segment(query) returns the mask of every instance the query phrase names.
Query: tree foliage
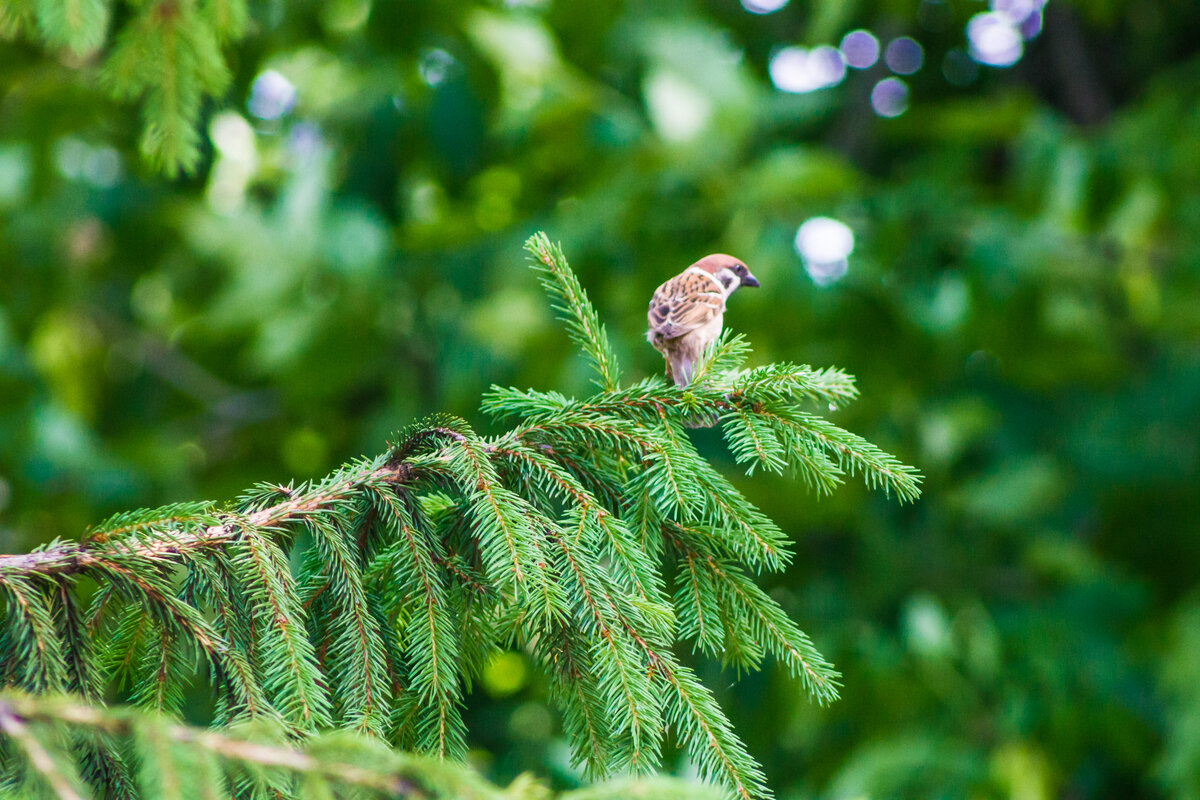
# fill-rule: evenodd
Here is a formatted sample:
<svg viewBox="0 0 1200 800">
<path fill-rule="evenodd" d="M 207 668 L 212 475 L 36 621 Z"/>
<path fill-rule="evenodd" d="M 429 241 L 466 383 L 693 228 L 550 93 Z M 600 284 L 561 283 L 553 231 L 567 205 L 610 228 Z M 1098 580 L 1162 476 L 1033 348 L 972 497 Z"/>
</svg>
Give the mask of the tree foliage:
<svg viewBox="0 0 1200 800">
<path fill-rule="evenodd" d="M 328 731 L 296 740 L 281 726 L 262 720 L 215 730 L 182 725 L 163 715 L 127 707 L 107 708 L 82 703 L 68 696 L 32 695 L 9 691 L 0 694 L 0 733 L 7 748 L 3 788 L 9 797 L 79 800 L 90 793 L 78 764 L 88 747 L 103 746 L 110 755 L 119 751 L 133 754 L 134 775 L 113 794 L 170 800 L 221 798 L 260 795 L 317 800 L 333 798 L 401 798 L 405 800 L 549 800 L 550 792 L 531 778 L 523 775 L 502 789 L 487 783 L 463 766 L 391 749 L 376 738 L 345 731 Z M 684 779 L 615 780 L 558 796 L 559 800 L 620 800 L 634 796 L 662 800 L 706 800 L 720 796 L 712 787 Z"/>
<path fill-rule="evenodd" d="M 246 0 L 147 0 L 131 4 L 130 15 L 118 14 L 123 22 L 105 56 L 101 80 L 115 99 L 140 101 L 142 120 L 141 152 L 155 167 L 170 176 L 194 172 L 201 154 L 200 114 L 204 100 L 219 96 L 229 84 L 230 76 L 221 45 L 243 35 L 247 18 Z M 105 44 L 114 6 L 122 5 L 111 0 L 7 0 L 0 8 L 0 35 L 9 38 L 23 34 L 53 48 L 64 48 L 80 59 L 94 56 Z"/>
<path fill-rule="evenodd" d="M 920 464 L 927 478 L 919 505 L 893 503 L 854 480 L 819 502 L 803 502 L 803 480 L 762 465 L 745 481 L 717 430 L 687 432 L 699 451 L 794 540 L 786 569 L 753 578 L 848 676 L 841 701 L 819 709 L 780 666 L 730 680 L 710 658 L 678 652 L 712 690 L 780 796 L 1197 796 L 1200 759 L 1197 587 L 1200 384 L 1200 204 L 1196 204 L 1200 4 L 1155 0 L 946 3 L 907 0 L 657 3 L 600 0 L 404 2 L 250 3 L 245 37 L 224 44 L 230 87 L 200 107 L 201 156 L 193 175 L 172 181 L 148 166 L 140 148 L 142 102 L 115 100 L 102 76 L 111 49 L 145 3 L 113 2 L 102 46 L 87 57 L 42 42 L 36 27 L 0 46 L 0 551 L 21 554 L 126 508 L 200 497 L 230 498 L 254 482 L 317 479 L 356 453 L 376 453 L 398 422 L 447 410 L 492 433 L 478 400 L 490 385 L 551 388 L 585 399 L 595 372 L 560 332 L 514 252 L 534 229 L 553 230 L 602 315 L 627 385 L 662 368 L 644 339 L 645 300 L 661 281 L 709 251 L 745 259 L 764 286 L 733 299 L 725 321 L 755 345 L 750 362 L 837 364 L 853 371 L 863 395 L 828 419 Z M 548 685 L 523 651 L 500 654 L 461 697 L 472 755 L 496 781 L 530 770 L 564 787 L 580 784 Z M 833 46 L 857 29 L 877 36 L 880 60 L 825 89 L 793 93 L 797 47 Z M 796 230 L 810 217 L 835 217 L 854 231 L 844 276 L 808 272 L 796 249 Z M 1011 68 L 972 62 L 969 25 L 1032 14 Z M 916 73 L 894 73 L 886 49 L 905 36 L 924 50 Z M 897 118 L 875 114 L 872 92 L 907 85 L 908 107 Z M 186 719 L 209 722 L 208 686 L 195 680 L 182 696 Z M 261 88 L 292 88 L 294 105 L 263 111 Z M 663 760 L 683 765 L 668 733 Z M 0 14 L 39 3 L 0 2 Z"/>
<path fill-rule="evenodd" d="M 725 336 L 710 348 L 691 385 L 680 389 L 656 377 L 623 387 L 605 328 L 559 249 L 540 233 L 527 244 L 551 297 L 602 383 L 599 393 L 578 401 L 553 392 L 495 389 L 483 400 L 484 411 L 515 426 L 499 436 L 482 436 L 453 416 L 428 419 L 401 431 L 385 454 L 352 462 L 321 480 L 294 485 L 258 484 L 229 507 L 197 502 L 115 515 L 78 542 L 57 541 L 29 554 L 1 557 L 3 685 L 38 693 L 71 692 L 98 702 L 115 683 L 139 707 L 177 715 L 186 685 L 199 680 L 211 688 L 216 726 L 265 723 L 299 737 L 342 728 L 444 759 L 466 754 L 463 693 L 503 647 L 525 650 L 546 674 L 578 761 L 593 777 L 626 770 L 644 774 L 660 764 L 668 728 L 705 777 L 745 799 L 770 796 L 763 775 L 706 686 L 673 650 L 680 640 L 742 669 L 757 669 L 767 654 L 780 660 L 813 700 L 823 704 L 838 698 L 838 674 L 778 604 L 754 584 L 753 575 L 785 566 L 792 556 L 788 537 L 697 452 L 686 427 L 719 424 L 737 459 L 753 467 L 794 471 L 819 491 L 828 491 L 849 473 L 906 501 L 919 495 L 918 473 L 868 443 L 805 409 L 815 401 L 840 404 L 855 397 L 853 381 L 841 371 L 780 364 L 744 370 L 748 347 L 739 336 Z M 82 775 L 90 786 L 129 780 L 117 752 L 102 747 Z M 173 736 L 142 735 L 150 745 L 169 748 Z M 34 744 L 25 743 L 27 761 L 42 773 Z M 166 786 L 172 779 L 163 772 L 142 785 Z"/>
</svg>

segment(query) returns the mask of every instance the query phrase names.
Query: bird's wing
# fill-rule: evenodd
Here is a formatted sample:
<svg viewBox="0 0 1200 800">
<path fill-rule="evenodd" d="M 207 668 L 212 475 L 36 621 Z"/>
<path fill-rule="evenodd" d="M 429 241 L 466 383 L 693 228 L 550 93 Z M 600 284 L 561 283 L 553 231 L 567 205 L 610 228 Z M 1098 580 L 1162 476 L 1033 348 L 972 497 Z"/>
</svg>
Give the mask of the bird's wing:
<svg viewBox="0 0 1200 800">
<path fill-rule="evenodd" d="M 651 299 L 648 311 L 648 320 L 651 335 L 664 339 L 675 339 L 701 327 L 725 310 L 725 299 L 716 282 L 708 275 L 690 271 L 686 271 L 668 281 L 658 288 Z"/>
</svg>

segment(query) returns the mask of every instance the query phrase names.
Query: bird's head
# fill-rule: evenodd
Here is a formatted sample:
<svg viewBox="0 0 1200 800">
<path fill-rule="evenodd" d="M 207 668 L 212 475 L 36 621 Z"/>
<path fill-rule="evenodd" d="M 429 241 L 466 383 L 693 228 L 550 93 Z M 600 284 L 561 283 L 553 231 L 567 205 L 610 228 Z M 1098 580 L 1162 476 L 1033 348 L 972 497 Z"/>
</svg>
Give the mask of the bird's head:
<svg viewBox="0 0 1200 800">
<path fill-rule="evenodd" d="M 709 273 L 724 287 L 726 297 L 741 287 L 759 288 L 760 284 L 742 261 L 732 256 L 721 254 L 713 254 L 705 257 L 696 262 L 693 266 Z"/>
</svg>

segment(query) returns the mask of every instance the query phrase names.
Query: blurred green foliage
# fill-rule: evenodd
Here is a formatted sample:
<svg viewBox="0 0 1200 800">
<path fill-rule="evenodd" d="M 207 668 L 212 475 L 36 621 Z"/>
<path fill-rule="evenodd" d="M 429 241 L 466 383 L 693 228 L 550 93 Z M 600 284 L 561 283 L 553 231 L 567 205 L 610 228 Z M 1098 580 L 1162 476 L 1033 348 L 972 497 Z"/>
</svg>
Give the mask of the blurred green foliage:
<svg viewBox="0 0 1200 800">
<path fill-rule="evenodd" d="M 501 2 L 253 2 L 245 38 L 226 52 L 233 81 L 202 116 L 202 159 L 194 177 L 168 182 L 140 157 L 137 106 L 114 103 L 98 85 L 99 60 L 21 40 L 0 45 L 0 550 L 15 552 L 82 531 L 112 511 L 182 499 L 231 497 L 253 481 L 316 477 L 354 454 L 377 452 L 390 432 L 426 411 L 476 416 L 479 393 L 494 383 L 579 392 L 588 378 L 525 268 L 519 242 L 540 227 L 561 241 L 631 369 L 649 374 L 662 366 L 643 338 L 645 301 L 657 284 L 706 252 L 727 251 L 747 261 L 765 288 L 734 297 L 725 321 L 752 339 L 757 364 L 779 359 L 842 367 L 858 376 L 864 399 L 834 418 L 924 470 L 923 500 L 901 509 L 851 484 L 819 502 L 789 480 L 763 474 L 738 484 L 797 540 L 798 562 L 766 587 L 845 673 L 844 699 L 827 710 L 809 705 L 780 670 L 749 676 L 721 698 L 780 797 L 1200 797 L 1200 310 L 1199 7 L 1181 0 L 1049 2 L 1043 30 L 1013 69 L 982 68 L 970 82 L 942 64 L 982 2 L 796 0 L 772 14 L 749 14 L 735 0 L 647 3 L 589 0 Z M 501 780 L 527 768 L 573 786 L 562 734 L 521 654 L 504 655 L 473 694 L 469 725 L 480 764 Z M 800 95 L 775 90 L 767 66 L 779 45 L 834 43 L 854 27 L 917 38 L 926 51 L 902 116 L 874 116 L 868 95 L 887 69 L 851 70 L 840 86 Z M 857 236 L 844 279 L 816 286 L 792 247 L 798 224 L 815 215 L 840 218 Z M 697 662 L 710 685 L 722 685 L 714 665 Z"/>
</svg>

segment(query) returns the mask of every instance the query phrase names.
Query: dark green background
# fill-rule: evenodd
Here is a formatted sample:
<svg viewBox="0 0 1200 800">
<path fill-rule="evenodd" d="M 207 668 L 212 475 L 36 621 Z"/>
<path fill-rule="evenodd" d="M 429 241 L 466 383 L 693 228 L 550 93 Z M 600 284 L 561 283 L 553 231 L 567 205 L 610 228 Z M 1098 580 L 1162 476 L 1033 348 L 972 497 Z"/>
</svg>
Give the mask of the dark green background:
<svg viewBox="0 0 1200 800">
<path fill-rule="evenodd" d="M 764 583 L 845 673 L 843 701 L 817 709 L 775 667 L 740 680 L 700 665 L 781 797 L 1200 797 L 1200 485 L 1200 5 L 1182 0 L 1050 0 L 1044 30 L 1014 69 L 985 69 L 966 87 L 949 84 L 939 67 L 983 2 L 942 3 L 943 18 L 904 0 L 793 2 L 774 15 L 749 15 L 735 1 L 483 3 L 255 2 L 251 33 L 230 53 L 235 85 L 204 117 L 231 136 L 253 130 L 254 160 L 207 150 L 198 175 L 169 183 L 137 157 L 138 109 L 111 102 L 97 87 L 96 64 L 20 42 L 0 44 L 0 551 L 23 551 L 124 508 L 199 498 L 230 498 L 253 481 L 317 477 L 353 455 L 380 452 L 389 433 L 427 411 L 453 411 L 488 429 L 475 406 L 491 383 L 587 392 L 585 368 L 548 310 L 519 246 L 537 228 L 560 240 L 608 326 L 631 378 L 662 369 L 643 339 L 645 302 L 654 286 L 704 253 L 724 250 L 745 259 L 764 286 L 733 298 L 725 322 L 751 338 L 754 358 L 839 366 L 858 376 L 863 399 L 833 418 L 926 472 L 925 497 L 903 508 L 852 483 L 825 500 L 775 476 L 738 481 L 796 540 L 795 565 Z M 883 65 L 808 96 L 776 92 L 766 71 L 773 47 L 835 43 L 854 27 L 916 38 L 926 50 L 907 113 L 891 121 L 874 116 L 867 99 Z M 527 768 L 569 786 L 566 749 L 541 687 L 518 655 L 497 662 L 471 700 L 471 740 L 497 780 Z M 845 279 L 822 289 L 809 280 L 791 244 L 799 223 L 816 214 L 843 219 L 857 236 Z M 707 128 L 686 143 L 660 137 L 646 96 L 666 75 L 711 106 Z M 299 92 L 294 110 L 276 122 L 257 121 L 244 110 L 254 76 L 271 67 L 287 75 Z M 435 49 L 449 54 L 440 84 L 421 80 Z M 702 442 L 733 471 L 715 436 Z"/>
</svg>

